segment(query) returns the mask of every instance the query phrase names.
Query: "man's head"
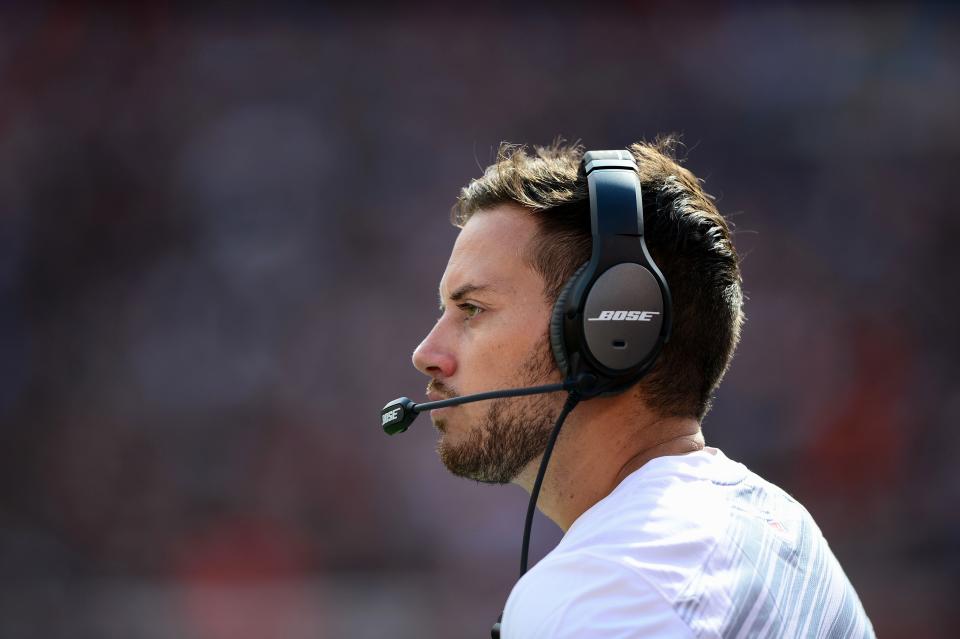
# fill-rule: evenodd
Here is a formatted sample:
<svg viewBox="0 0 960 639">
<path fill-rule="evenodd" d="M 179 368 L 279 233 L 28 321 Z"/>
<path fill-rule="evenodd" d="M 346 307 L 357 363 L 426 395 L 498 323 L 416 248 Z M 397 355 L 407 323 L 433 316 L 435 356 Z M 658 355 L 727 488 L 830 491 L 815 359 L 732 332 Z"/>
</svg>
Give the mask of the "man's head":
<svg viewBox="0 0 960 639">
<path fill-rule="evenodd" d="M 443 315 L 413 356 L 416 367 L 433 378 L 430 386 L 441 395 L 470 393 L 560 380 L 550 352 L 547 331 L 552 305 L 574 271 L 589 259 L 591 244 L 587 183 L 581 167 L 582 147 L 557 145 L 530 153 L 511 147 L 502 147 L 498 161 L 464 188 L 452 212 L 453 223 L 462 229 L 440 286 Z M 640 169 L 647 245 L 670 287 L 674 311 L 672 336 L 651 372 L 629 394 L 656 415 L 703 418 L 710 406 L 712 394 L 729 364 L 743 322 L 739 265 L 727 225 L 695 177 L 672 159 L 668 142 L 637 144 L 630 147 Z M 442 435 L 438 448 L 450 471 L 484 481 L 507 482 L 542 452 L 553 421 L 562 406 L 562 396 L 538 396 L 459 406 L 433 415 Z"/>
<path fill-rule="evenodd" d="M 440 284 L 441 317 L 413 355 L 414 365 L 432 378 L 427 392 L 430 400 L 561 380 L 552 356 L 546 333 L 551 307 L 543 296 L 543 278 L 529 265 L 525 254 L 539 232 L 536 221 L 517 205 L 499 204 L 477 213 L 465 224 L 455 244 Z M 555 396 L 534 396 L 468 404 L 434 411 L 430 414 L 442 437 L 437 448 L 446 466 L 456 474 L 491 483 L 508 483 L 543 450 L 555 410 Z"/>
</svg>

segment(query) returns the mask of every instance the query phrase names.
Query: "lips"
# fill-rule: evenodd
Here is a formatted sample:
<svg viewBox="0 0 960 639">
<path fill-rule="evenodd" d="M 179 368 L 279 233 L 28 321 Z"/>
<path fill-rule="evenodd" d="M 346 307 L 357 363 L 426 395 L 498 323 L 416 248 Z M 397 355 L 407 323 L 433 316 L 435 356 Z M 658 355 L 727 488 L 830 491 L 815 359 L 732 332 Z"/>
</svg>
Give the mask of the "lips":
<svg viewBox="0 0 960 639">
<path fill-rule="evenodd" d="M 435 401 L 452 398 L 457 396 L 457 394 L 451 390 L 444 387 L 442 383 L 434 380 L 427 385 L 426 394 L 428 401 Z"/>
<path fill-rule="evenodd" d="M 441 382 L 434 380 L 429 383 L 426 390 L 427 400 L 432 402 L 457 397 L 457 393 L 451 391 L 443 386 Z M 437 429 L 442 433 L 446 433 L 446 424 L 443 418 L 444 412 L 449 410 L 454 407 L 437 408 L 430 411 L 431 420 Z"/>
</svg>

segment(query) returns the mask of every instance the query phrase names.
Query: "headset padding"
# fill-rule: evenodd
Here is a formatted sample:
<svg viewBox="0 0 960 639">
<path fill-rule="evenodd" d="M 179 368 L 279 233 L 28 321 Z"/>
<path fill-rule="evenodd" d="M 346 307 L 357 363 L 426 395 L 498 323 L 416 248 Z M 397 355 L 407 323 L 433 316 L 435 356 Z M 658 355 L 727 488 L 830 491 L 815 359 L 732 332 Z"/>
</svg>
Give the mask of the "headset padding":
<svg viewBox="0 0 960 639">
<path fill-rule="evenodd" d="M 574 286 L 589 264 L 585 263 L 573 274 L 559 294 L 553 309 L 550 325 L 550 340 L 555 360 L 562 375 L 566 378 L 569 373 L 569 363 L 567 359 L 567 353 L 564 336 L 565 310 L 568 297 Z"/>
</svg>

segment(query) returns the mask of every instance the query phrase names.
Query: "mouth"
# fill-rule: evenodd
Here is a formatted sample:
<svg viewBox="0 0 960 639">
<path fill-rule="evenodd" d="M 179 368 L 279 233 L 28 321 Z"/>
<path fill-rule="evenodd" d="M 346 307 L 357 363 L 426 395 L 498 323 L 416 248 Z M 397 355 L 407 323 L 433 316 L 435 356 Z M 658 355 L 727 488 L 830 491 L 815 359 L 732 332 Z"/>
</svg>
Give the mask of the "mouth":
<svg viewBox="0 0 960 639">
<path fill-rule="evenodd" d="M 426 395 L 428 401 L 437 401 L 442 400 L 449 399 L 459 396 L 453 392 L 440 392 L 431 387 L 428 387 Z M 436 409 L 439 410 L 444 410 L 442 409 Z"/>
<path fill-rule="evenodd" d="M 436 401 L 454 398 L 459 395 L 453 390 L 445 386 L 443 383 L 433 379 L 426 387 L 426 396 L 428 401 Z"/>
<path fill-rule="evenodd" d="M 453 398 L 459 396 L 456 392 L 444 386 L 442 382 L 434 380 L 427 385 L 426 392 L 427 401 L 438 401 Z M 438 408 L 430 410 L 430 418 L 437 430 L 442 433 L 447 433 L 446 422 L 444 415 L 456 406 L 449 407 Z"/>
</svg>

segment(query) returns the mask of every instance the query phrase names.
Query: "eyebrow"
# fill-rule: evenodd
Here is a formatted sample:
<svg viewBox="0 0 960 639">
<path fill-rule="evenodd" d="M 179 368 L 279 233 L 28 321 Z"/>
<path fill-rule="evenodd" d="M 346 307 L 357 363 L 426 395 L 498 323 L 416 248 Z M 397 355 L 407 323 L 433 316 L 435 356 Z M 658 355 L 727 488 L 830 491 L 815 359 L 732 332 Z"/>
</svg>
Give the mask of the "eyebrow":
<svg viewBox="0 0 960 639">
<path fill-rule="evenodd" d="M 489 290 L 490 287 L 486 285 L 480 285 L 468 283 L 457 288 L 450 296 L 450 300 L 454 302 L 458 302 L 470 294 L 476 292 L 480 291 L 480 292 Z M 438 291 L 439 305 L 441 311 L 445 309 L 442 296 Z"/>
</svg>

